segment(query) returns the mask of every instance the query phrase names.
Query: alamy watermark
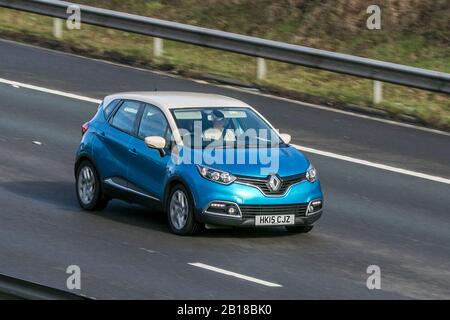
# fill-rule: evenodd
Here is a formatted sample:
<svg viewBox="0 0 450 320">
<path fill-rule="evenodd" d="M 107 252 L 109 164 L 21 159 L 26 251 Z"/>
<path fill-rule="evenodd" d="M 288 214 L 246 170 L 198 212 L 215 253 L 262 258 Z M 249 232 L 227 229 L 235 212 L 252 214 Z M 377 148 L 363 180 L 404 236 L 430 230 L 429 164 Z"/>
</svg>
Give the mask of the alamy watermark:
<svg viewBox="0 0 450 320">
<path fill-rule="evenodd" d="M 367 8 L 366 13 L 371 15 L 366 19 L 366 25 L 367 29 L 372 30 L 380 30 L 381 28 L 381 8 L 377 5 L 371 5 Z"/>
<path fill-rule="evenodd" d="M 369 290 L 380 290 L 381 288 L 381 270 L 379 266 L 377 265 L 371 265 L 367 267 L 366 273 L 371 275 L 367 278 L 366 283 L 366 285 Z"/>
<path fill-rule="evenodd" d="M 66 285 L 69 290 L 81 290 L 81 270 L 79 266 L 77 265 L 71 265 L 67 267 L 66 272 L 69 276 L 66 281 Z"/>
<path fill-rule="evenodd" d="M 81 28 L 81 8 L 77 5 L 71 5 L 67 8 L 66 12 L 69 16 L 66 21 L 66 25 L 69 30 L 76 30 L 74 29 L 80 30 Z"/>
<path fill-rule="evenodd" d="M 280 164 L 280 145 L 283 144 L 277 132 L 263 128 L 259 129 L 249 129 L 245 130 L 237 129 L 224 129 L 208 128 L 203 132 L 202 123 L 195 121 L 193 126 L 194 128 L 193 132 L 181 128 L 177 132 L 182 142 L 183 149 L 176 143 L 176 139 L 174 134 L 170 137 L 173 146 L 171 152 L 172 162 L 178 164 L 193 164 L 202 165 L 225 164 L 252 165 L 259 165 L 261 174 L 266 175 L 278 172 Z"/>
</svg>

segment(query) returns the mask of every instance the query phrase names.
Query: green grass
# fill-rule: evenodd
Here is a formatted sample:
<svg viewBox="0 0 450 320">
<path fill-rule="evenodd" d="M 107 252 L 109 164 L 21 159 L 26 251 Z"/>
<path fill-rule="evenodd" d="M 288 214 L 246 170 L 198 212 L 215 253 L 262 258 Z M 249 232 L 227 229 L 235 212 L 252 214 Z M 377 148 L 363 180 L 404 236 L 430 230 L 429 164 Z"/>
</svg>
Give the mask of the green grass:
<svg viewBox="0 0 450 320">
<path fill-rule="evenodd" d="M 366 30 L 358 31 L 350 40 L 343 30 L 337 30 L 334 35 L 329 34 L 327 39 L 322 38 L 332 31 L 332 26 L 319 24 L 315 26 L 290 9 L 274 7 L 264 23 L 258 23 L 260 16 L 251 14 L 252 4 L 247 1 L 236 1 L 237 5 L 209 0 L 204 0 L 207 5 L 199 9 L 198 0 L 174 1 L 127 1 L 128 7 L 121 1 L 97 1 L 100 5 L 163 18 L 231 31 L 256 35 L 274 39 L 304 44 L 302 39 L 306 38 L 316 47 L 447 72 L 450 72 L 450 64 L 449 47 L 437 36 L 430 37 L 430 29 L 425 34 L 415 33 L 394 33 L 391 37 L 384 33 L 374 35 Z M 170 64 L 178 70 L 186 70 L 201 73 L 209 73 L 256 83 L 259 85 L 276 89 L 289 90 L 341 102 L 365 106 L 372 106 L 372 81 L 364 79 L 301 67 L 268 60 L 268 77 L 263 81 L 255 81 L 256 63 L 255 58 L 168 41 L 164 41 L 164 55 L 161 59 L 152 57 L 152 38 L 93 26 L 83 25 L 81 30 L 64 30 L 62 43 L 66 46 L 73 46 L 86 50 L 99 56 L 119 53 L 133 61 L 139 61 L 142 65 L 158 66 Z M 376 107 L 396 114 L 400 113 L 414 116 L 431 125 L 444 129 L 450 129 L 450 101 L 449 96 L 384 83 L 384 102 Z M 36 39 L 55 41 L 52 34 L 52 19 L 45 17 L 0 8 L 0 32 L 32 36 Z M 317 8 L 309 4 L 304 10 L 310 10 L 310 15 L 315 17 Z M 315 29 L 318 35 L 307 37 L 309 28 Z M 332 17 L 331 22 L 339 18 L 329 13 Z M 211 21 L 212 16 L 218 17 L 215 21 Z M 273 23 L 269 24 L 271 18 Z"/>
</svg>

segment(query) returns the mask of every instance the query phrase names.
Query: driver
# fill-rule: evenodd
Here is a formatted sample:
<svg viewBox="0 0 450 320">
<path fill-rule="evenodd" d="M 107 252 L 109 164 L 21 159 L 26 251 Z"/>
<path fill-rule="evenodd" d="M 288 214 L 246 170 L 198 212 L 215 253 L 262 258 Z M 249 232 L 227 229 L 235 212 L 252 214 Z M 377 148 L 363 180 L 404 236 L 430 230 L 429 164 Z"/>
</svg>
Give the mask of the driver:
<svg viewBox="0 0 450 320">
<path fill-rule="evenodd" d="M 212 115 L 213 128 L 219 130 L 221 131 L 219 132 L 223 132 L 225 124 L 225 117 L 223 113 L 219 110 L 213 110 Z"/>
<path fill-rule="evenodd" d="M 235 141 L 235 136 L 232 130 L 225 128 L 226 120 L 225 116 L 222 111 L 216 109 L 211 112 L 212 120 L 212 127 L 205 131 L 205 137 L 209 139 L 218 140 L 222 138 L 226 141 Z"/>
</svg>

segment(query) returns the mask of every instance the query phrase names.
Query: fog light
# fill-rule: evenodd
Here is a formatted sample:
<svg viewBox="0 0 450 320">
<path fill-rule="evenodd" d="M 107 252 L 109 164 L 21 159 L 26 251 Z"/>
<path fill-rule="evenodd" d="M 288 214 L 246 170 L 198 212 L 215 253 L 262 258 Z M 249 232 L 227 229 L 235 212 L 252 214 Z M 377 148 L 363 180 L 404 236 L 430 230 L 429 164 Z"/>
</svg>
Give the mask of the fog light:
<svg viewBox="0 0 450 320">
<path fill-rule="evenodd" d="M 322 209 L 322 200 L 313 200 L 315 201 L 311 201 L 307 209 L 307 215 L 309 215 L 319 211 Z"/>
<path fill-rule="evenodd" d="M 210 203 L 210 204 L 206 210 L 206 212 L 215 214 L 226 215 L 235 216 L 235 217 L 240 215 L 239 209 L 235 204 L 227 202 L 223 202 L 217 201 L 219 202 L 214 202 Z"/>
</svg>

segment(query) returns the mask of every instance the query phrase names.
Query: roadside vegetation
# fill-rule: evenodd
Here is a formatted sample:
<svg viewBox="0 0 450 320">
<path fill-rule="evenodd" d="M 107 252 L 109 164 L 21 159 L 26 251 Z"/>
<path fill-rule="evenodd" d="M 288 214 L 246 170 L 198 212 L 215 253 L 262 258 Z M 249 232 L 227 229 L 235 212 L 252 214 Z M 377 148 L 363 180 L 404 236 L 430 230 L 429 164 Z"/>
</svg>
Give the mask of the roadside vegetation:
<svg viewBox="0 0 450 320">
<path fill-rule="evenodd" d="M 377 1 L 382 10 L 382 30 L 368 30 L 366 26 L 366 9 L 372 2 L 365 0 L 280 0 L 276 1 L 266 0 L 146 0 L 114 1 L 98 0 L 76 0 L 75 2 L 211 28 L 244 34 L 398 63 L 450 73 L 450 2 L 446 0 L 393 0 Z M 266 80 L 256 80 L 256 65 L 255 58 L 168 41 L 164 41 L 164 55 L 158 58 L 152 56 L 152 38 L 85 25 L 79 30 L 64 30 L 62 40 L 53 38 L 51 18 L 0 8 L 0 37 L 10 38 L 65 50 L 137 65 L 169 70 L 196 76 L 207 74 L 254 84 L 267 91 L 308 101 L 338 106 L 357 105 L 388 111 L 394 117 L 407 119 L 411 116 L 426 124 L 446 130 L 450 130 L 450 96 L 388 84 L 383 85 L 383 103 L 373 106 L 373 81 L 276 62 L 269 60 Z"/>
</svg>

